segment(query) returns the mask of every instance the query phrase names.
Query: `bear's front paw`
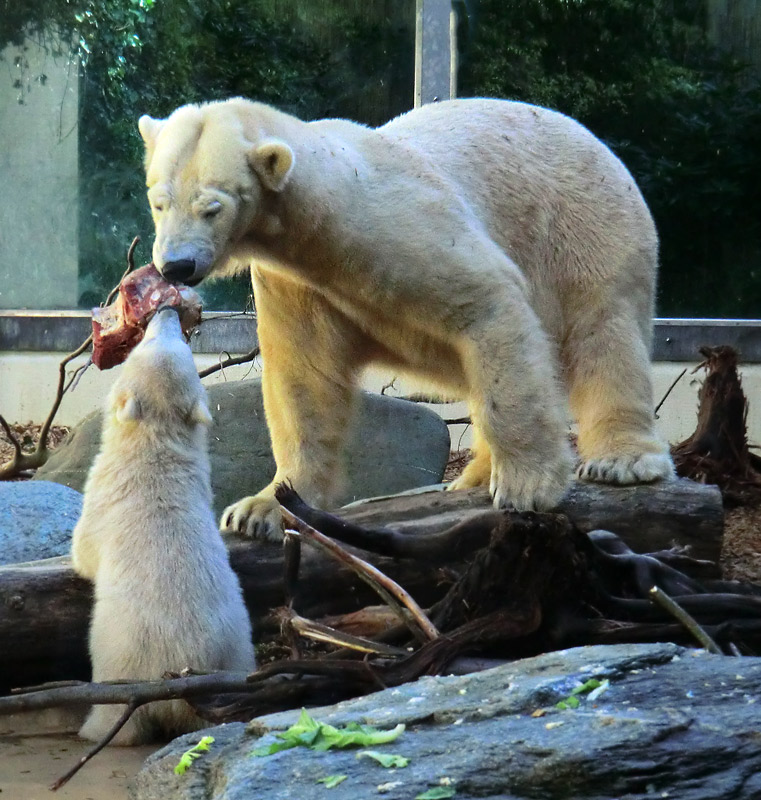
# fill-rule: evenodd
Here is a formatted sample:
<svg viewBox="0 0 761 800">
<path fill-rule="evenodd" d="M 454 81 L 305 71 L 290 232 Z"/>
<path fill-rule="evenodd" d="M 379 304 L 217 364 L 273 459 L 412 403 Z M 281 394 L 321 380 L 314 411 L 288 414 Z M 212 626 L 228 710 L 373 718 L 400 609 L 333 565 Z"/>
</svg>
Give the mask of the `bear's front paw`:
<svg viewBox="0 0 761 800">
<path fill-rule="evenodd" d="M 257 495 L 243 498 L 225 509 L 220 520 L 220 530 L 225 531 L 230 531 L 242 534 L 252 538 L 278 542 L 283 540 L 283 526 L 280 506 L 273 496 L 265 497 Z"/>
<path fill-rule="evenodd" d="M 537 469 L 520 468 L 511 464 L 505 465 L 494 464 L 492 471 L 490 489 L 495 507 L 499 509 L 514 509 L 519 512 L 528 511 L 550 511 L 556 508 L 568 489 L 572 473 L 570 456 L 565 455 L 558 458 L 555 463 L 544 463 Z"/>
<path fill-rule="evenodd" d="M 587 481 L 620 485 L 627 485 L 673 479 L 675 475 L 673 463 L 669 455 L 662 453 L 647 453 L 641 454 L 613 456 L 587 460 L 581 462 L 577 469 L 577 477 Z"/>
</svg>

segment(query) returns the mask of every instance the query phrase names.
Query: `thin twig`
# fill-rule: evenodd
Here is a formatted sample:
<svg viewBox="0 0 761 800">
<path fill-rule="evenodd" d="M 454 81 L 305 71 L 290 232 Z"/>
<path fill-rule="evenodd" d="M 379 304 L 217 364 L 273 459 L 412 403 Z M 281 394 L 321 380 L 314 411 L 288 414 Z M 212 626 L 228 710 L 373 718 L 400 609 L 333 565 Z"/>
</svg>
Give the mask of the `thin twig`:
<svg viewBox="0 0 761 800">
<path fill-rule="evenodd" d="M 53 681 L 30 686 L 11 688 L 10 693 L 12 695 L 28 694 L 34 692 L 67 687 L 87 685 L 87 681 L 75 680 L 63 680 L 59 681 Z"/>
<path fill-rule="evenodd" d="M 686 612 L 681 606 L 668 595 L 656 586 L 653 586 L 649 592 L 651 599 L 656 602 L 678 620 L 694 637 L 705 649 L 712 653 L 723 655 L 723 651 L 691 615 Z"/>
<path fill-rule="evenodd" d="M 40 431 L 34 453 L 24 454 L 14 436 L 10 434 L 11 443 L 16 451 L 12 460 L 0 466 L 0 479 L 12 477 L 27 469 L 37 469 L 46 463 L 48 456 L 47 446 L 49 433 L 64 396 L 88 367 L 90 362 L 77 368 L 67 383 L 66 368 L 69 363 L 87 350 L 92 343 L 93 338 L 91 333 L 80 346 L 66 356 L 59 364 L 59 376 L 54 403 Z M 104 304 L 109 305 L 118 292 L 122 282 L 135 267 L 134 260 L 134 253 L 140 238 L 135 236 L 127 252 L 127 266 L 119 282 L 110 292 Z M 8 434 L 11 430 L 0 415 L 0 424 Z"/>
<path fill-rule="evenodd" d="M 302 617 L 290 610 L 286 610 L 287 621 L 299 635 L 318 641 L 324 642 L 349 649 L 365 653 L 370 653 L 393 657 L 409 655 L 408 650 L 343 632 L 328 626 Z"/>
<path fill-rule="evenodd" d="M 73 371 L 68 382 L 64 388 L 64 393 L 75 390 L 81 378 L 93 363 L 91 357 L 89 359 Z"/>
<path fill-rule="evenodd" d="M 4 417 L 0 414 L 0 423 L 15 451 L 14 457 L 12 463 L 20 462 L 22 455 L 22 451 L 20 443 L 8 424 Z"/>
<path fill-rule="evenodd" d="M 57 413 L 63 398 L 65 390 L 64 388 L 66 379 L 66 367 L 68 363 L 83 353 L 91 344 L 93 338 L 91 334 L 78 348 L 64 358 L 59 365 L 59 379 L 54 403 L 43 425 L 39 435 L 37 446 L 35 452 L 42 455 L 47 449 L 47 443 L 48 435 L 54 419 Z"/>
<path fill-rule="evenodd" d="M 66 705 L 127 704 L 134 701 L 140 704 L 156 701 L 178 699 L 205 694 L 247 691 L 246 677 L 243 673 L 227 672 L 217 672 L 206 675 L 183 677 L 168 680 L 89 683 L 55 688 L 46 688 L 26 693 L 19 693 L 0 698 L 0 716 Z"/>
<path fill-rule="evenodd" d="M 439 635 L 436 628 L 409 593 L 371 564 L 349 553 L 331 539 L 327 537 L 281 506 L 281 512 L 287 525 L 295 529 L 307 542 L 323 550 L 354 572 L 383 598 L 409 628 L 415 637 L 423 641 L 436 639 Z"/>
<path fill-rule="evenodd" d="M 380 390 L 380 394 L 385 397 L 387 390 L 392 389 L 396 389 L 395 383 L 397 379 L 396 375 L 391 381 L 383 385 Z"/>
<path fill-rule="evenodd" d="M 83 756 L 79 759 L 73 767 L 62 776 L 60 777 L 49 787 L 50 791 L 56 791 L 67 783 L 81 768 L 107 745 L 116 735 L 127 722 L 131 716 L 142 703 L 130 703 L 117 721 L 105 736 Z"/>
<path fill-rule="evenodd" d="M 469 425 L 472 421 L 469 415 L 464 417 L 449 419 L 444 419 L 444 422 L 448 425 L 464 424 Z"/>
<path fill-rule="evenodd" d="M 135 269 L 134 254 L 136 247 L 140 240 L 140 236 L 135 236 L 127 251 L 127 265 L 118 283 L 112 289 L 108 295 L 104 304 L 103 305 L 104 307 L 110 305 L 118 292 L 122 283 L 129 273 Z"/>
<path fill-rule="evenodd" d="M 246 363 L 255 359 L 260 353 L 260 348 L 257 346 L 246 354 L 241 356 L 237 356 L 233 357 L 228 355 L 228 358 L 220 361 L 216 364 L 198 372 L 199 378 L 204 378 L 228 367 Z"/>
<path fill-rule="evenodd" d="M 670 394 L 677 384 L 686 373 L 688 368 L 684 368 L 682 371 L 672 383 L 669 387 L 659 403 L 657 405 L 655 408 L 654 413 L 655 418 L 658 419 L 658 413 L 660 409 Z M 701 367 L 695 368 L 697 369 Z"/>
</svg>

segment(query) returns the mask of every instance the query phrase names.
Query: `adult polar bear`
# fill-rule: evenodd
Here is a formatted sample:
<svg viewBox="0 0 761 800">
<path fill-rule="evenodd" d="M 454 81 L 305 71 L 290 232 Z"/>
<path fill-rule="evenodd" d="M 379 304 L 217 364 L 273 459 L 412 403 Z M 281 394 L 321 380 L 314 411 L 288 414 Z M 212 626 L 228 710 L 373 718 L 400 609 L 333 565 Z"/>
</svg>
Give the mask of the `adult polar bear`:
<svg viewBox="0 0 761 800">
<path fill-rule="evenodd" d="M 344 120 L 303 121 L 265 105 L 239 99 L 180 107 L 166 121 L 143 116 L 138 124 L 145 143 L 148 193 L 156 230 L 153 258 L 158 269 L 170 280 L 195 284 L 210 275 L 227 275 L 251 267 L 263 364 L 264 405 L 278 469 L 271 485 L 225 509 L 222 526 L 274 538 L 281 525 L 273 494 L 275 483 L 289 478 L 308 503 L 329 503 L 340 469 L 338 452 L 350 417 L 356 379 L 367 363 L 378 362 L 426 379 L 449 395 L 467 397 L 475 429 L 475 457 L 454 487 L 489 485 L 496 506 L 551 510 L 565 493 L 572 473 L 562 383 L 579 427 L 580 477 L 623 484 L 671 477 L 673 470 L 665 445 L 655 436 L 649 359 L 658 240 L 651 216 L 630 174 L 616 157 L 581 125 L 558 113 L 521 103 L 483 99 L 457 100 L 421 107 L 375 130 Z"/>
</svg>

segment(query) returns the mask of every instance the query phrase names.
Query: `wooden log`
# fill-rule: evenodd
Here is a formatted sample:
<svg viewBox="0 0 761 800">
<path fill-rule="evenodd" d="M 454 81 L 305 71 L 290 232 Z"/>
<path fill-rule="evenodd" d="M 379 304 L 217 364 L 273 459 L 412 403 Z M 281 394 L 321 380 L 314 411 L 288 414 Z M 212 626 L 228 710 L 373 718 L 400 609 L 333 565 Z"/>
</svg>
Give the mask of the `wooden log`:
<svg viewBox="0 0 761 800">
<path fill-rule="evenodd" d="M 87 634 L 92 592 L 90 584 L 76 576 L 66 558 L 0 568 L 0 692 L 12 687 L 70 678 L 88 679 Z M 680 481 L 671 484 L 624 488 L 579 485 L 574 487 L 562 509 L 584 530 L 606 527 L 617 533 L 636 551 L 647 552 L 670 547 L 673 542 L 692 545 L 694 557 L 717 560 L 721 543 L 722 521 L 721 498 L 716 488 Z M 377 527 L 386 524 L 408 533 L 438 532 L 469 516 L 482 515 L 491 508 L 485 491 L 471 490 L 463 492 L 431 492 L 360 502 L 340 512 L 360 524 Z M 349 571 L 318 551 L 303 549 L 295 606 L 301 615 L 312 618 L 344 613 L 378 602 L 376 596 Z M 238 575 L 258 636 L 274 623 L 266 619 L 272 609 L 284 603 L 283 548 L 274 543 L 232 539 L 228 541 L 232 566 Z M 395 559 L 359 553 L 407 589 L 424 608 L 440 599 L 452 583 L 450 569 L 407 559 Z"/>
<path fill-rule="evenodd" d="M 583 532 L 600 529 L 614 532 L 636 552 L 645 553 L 671 548 L 674 544 L 689 547 L 692 558 L 718 562 L 721 550 L 724 518 L 721 492 L 717 487 L 680 479 L 671 482 L 622 487 L 579 482 L 574 484 L 556 511 L 566 514 Z M 337 511 L 340 516 L 365 527 L 392 527 L 401 532 L 414 534 L 437 533 L 465 519 L 481 514 L 492 508 L 488 493 L 482 488 L 456 492 L 436 491 L 417 491 L 389 497 L 358 501 Z"/>
</svg>

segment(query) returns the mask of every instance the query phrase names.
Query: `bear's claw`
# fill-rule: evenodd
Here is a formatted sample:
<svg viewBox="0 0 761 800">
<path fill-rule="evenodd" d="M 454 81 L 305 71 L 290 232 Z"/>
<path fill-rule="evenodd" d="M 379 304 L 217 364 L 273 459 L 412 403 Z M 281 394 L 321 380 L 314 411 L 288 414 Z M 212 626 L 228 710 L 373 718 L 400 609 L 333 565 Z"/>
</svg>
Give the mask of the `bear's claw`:
<svg viewBox="0 0 761 800">
<path fill-rule="evenodd" d="M 244 535 L 250 538 L 277 542 L 282 540 L 283 534 L 282 518 L 279 505 L 273 497 L 264 497 L 257 495 L 246 497 L 227 507 L 221 516 L 219 528 L 223 531 L 230 531 Z"/>
<path fill-rule="evenodd" d="M 649 483 L 659 480 L 672 480 L 676 476 L 673 463 L 669 455 L 662 453 L 646 453 L 641 454 L 593 459 L 581 462 L 577 468 L 576 474 L 579 479 L 587 481 L 620 485 L 629 485 L 641 483 Z"/>
</svg>

